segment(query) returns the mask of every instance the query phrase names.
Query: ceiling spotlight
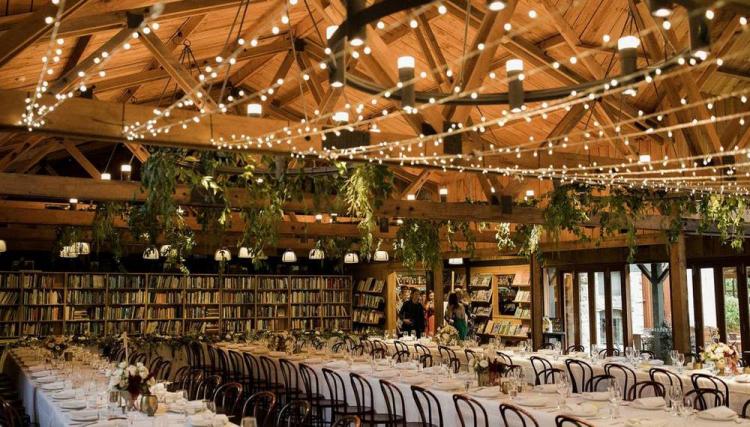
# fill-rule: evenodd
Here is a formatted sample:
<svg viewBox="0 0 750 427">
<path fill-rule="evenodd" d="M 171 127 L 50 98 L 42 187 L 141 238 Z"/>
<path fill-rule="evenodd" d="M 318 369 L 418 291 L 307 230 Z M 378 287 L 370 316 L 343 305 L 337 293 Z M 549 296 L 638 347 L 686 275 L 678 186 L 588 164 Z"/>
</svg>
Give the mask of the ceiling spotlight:
<svg viewBox="0 0 750 427">
<path fill-rule="evenodd" d="M 533 198 L 535 195 L 535 193 L 533 189 L 528 189 L 530 190 L 526 190 L 525 194 L 526 198 Z"/>
<path fill-rule="evenodd" d="M 499 0 L 487 0 L 487 6 L 489 10 L 496 12 L 505 9 L 506 5 L 507 4 L 503 1 Z"/>
<path fill-rule="evenodd" d="M 448 190 L 448 188 L 446 187 L 442 187 L 439 189 L 439 193 L 440 201 L 444 203 L 447 202 Z"/>
<path fill-rule="evenodd" d="M 334 33 L 338 30 L 338 26 L 336 25 L 333 25 L 326 27 L 326 40 L 330 40 Z"/>
<path fill-rule="evenodd" d="M 120 167 L 121 176 L 121 180 L 126 181 L 131 181 L 132 167 L 130 164 L 122 164 Z"/>
<path fill-rule="evenodd" d="M 349 41 L 350 45 L 355 47 L 362 46 L 366 37 L 366 26 L 361 26 L 355 29 L 352 33 L 349 34 Z M 346 0 L 346 7 L 347 19 L 351 18 L 365 8 L 365 0 Z"/>
<path fill-rule="evenodd" d="M 404 110 L 411 110 L 415 105 L 415 89 L 413 80 L 415 76 L 415 58 L 412 56 L 402 56 L 397 59 L 397 64 L 399 76 L 399 82 L 401 85 L 401 105 Z"/>
<path fill-rule="evenodd" d="M 112 174 L 105 172 L 101 174 L 100 178 L 101 180 L 110 181 L 111 179 L 111 175 Z"/>
<path fill-rule="evenodd" d="M 651 11 L 652 16 L 660 18 L 666 18 L 672 15 L 673 11 L 673 5 L 671 1 L 665 0 L 649 0 L 648 4 Z"/>
<path fill-rule="evenodd" d="M 75 249 L 75 252 L 80 255 L 86 255 L 90 254 L 90 245 L 86 242 L 76 242 L 72 245 Z"/>
<path fill-rule="evenodd" d="M 377 262 L 385 262 L 389 261 L 389 255 L 387 251 L 383 250 L 376 250 L 373 256 L 373 260 Z"/>
<path fill-rule="evenodd" d="M 638 162 L 641 163 L 650 163 L 651 161 L 651 156 L 648 154 L 641 154 L 640 153 Z"/>
<path fill-rule="evenodd" d="M 214 260 L 218 262 L 223 262 L 230 261 L 232 257 L 231 252 L 227 249 L 220 249 L 215 252 Z"/>
<path fill-rule="evenodd" d="M 241 259 L 248 259 L 252 258 L 252 254 L 249 248 L 243 246 L 239 248 L 238 254 L 238 258 Z"/>
<path fill-rule="evenodd" d="M 407 201 L 412 201 L 416 200 L 416 198 L 415 194 L 407 194 Z"/>
<path fill-rule="evenodd" d="M 618 39 L 618 49 L 621 61 L 621 75 L 629 75 L 633 73 L 637 70 L 637 50 L 640 45 L 640 40 L 637 36 L 627 35 L 629 36 L 624 36 Z"/>
<path fill-rule="evenodd" d="M 522 111 L 524 102 L 523 76 L 524 62 L 520 59 L 511 59 L 506 62 L 506 71 L 509 82 L 508 83 L 509 92 L 508 93 L 509 105 L 512 112 L 517 113 Z"/>
<path fill-rule="evenodd" d="M 334 122 L 343 123 L 345 123 L 349 121 L 349 116 L 348 112 L 344 111 L 338 111 L 333 114 L 332 118 Z"/>
</svg>

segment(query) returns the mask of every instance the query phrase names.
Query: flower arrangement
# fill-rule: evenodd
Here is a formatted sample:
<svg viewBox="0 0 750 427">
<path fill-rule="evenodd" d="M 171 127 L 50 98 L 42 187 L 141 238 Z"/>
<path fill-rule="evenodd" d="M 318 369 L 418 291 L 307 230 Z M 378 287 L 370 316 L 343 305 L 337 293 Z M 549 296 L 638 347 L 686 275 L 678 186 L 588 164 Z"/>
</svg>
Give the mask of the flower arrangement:
<svg viewBox="0 0 750 427">
<path fill-rule="evenodd" d="M 714 362 L 719 374 L 723 374 L 727 365 L 733 373 L 738 373 L 738 352 L 734 347 L 720 342 L 716 342 L 708 345 L 700 355 L 703 362 L 709 361 Z"/>
<path fill-rule="evenodd" d="M 68 347 L 69 338 L 64 336 L 60 336 L 56 337 L 51 337 L 47 340 L 45 345 L 47 349 L 51 351 L 56 357 L 60 357 L 64 354 Z"/>
<path fill-rule="evenodd" d="M 445 325 L 436 332 L 434 339 L 438 344 L 445 345 L 456 345 L 460 341 L 459 334 L 457 329 L 451 325 Z"/>
<path fill-rule="evenodd" d="M 140 393 L 145 395 L 150 394 L 149 387 L 157 383 L 146 366 L 139 362 L 135 365 L 129 365 L 123 360 L 112 373 L 110 377 L 109 385 L 112 390 L 127 391 L 131 396 L 134 400 Z"/>
<path fill-rule="evenodd" d="M 488 371 L 490 366 L 489 360 L 482 357 L 475 357 L 471 359 L 470 365 L 476 374 L 480 374 Z"/>
</svg>

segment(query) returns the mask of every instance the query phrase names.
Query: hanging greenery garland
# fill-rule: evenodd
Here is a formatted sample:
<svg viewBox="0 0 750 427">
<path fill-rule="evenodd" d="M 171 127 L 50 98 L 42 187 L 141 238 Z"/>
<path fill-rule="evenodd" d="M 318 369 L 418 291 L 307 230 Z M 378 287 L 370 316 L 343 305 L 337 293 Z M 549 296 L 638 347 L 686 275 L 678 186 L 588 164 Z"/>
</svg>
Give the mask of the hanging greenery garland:
<svg viewBox="0 0 750 427">
<path fill-rule="evenodd" d="M 396 234 L 396 239 L 394 246 L 396 257 L 401 259 L 403 266 L 409 269 L 413 269 L 419 264 L 425 268 L 430 269 L 442 262 L 440 250 L 440 235 L 439 233 L 440 223 L 434 221 L 408 218 L 410 219 L 405 219 Z"/>
<path fill-rule="evenodd" d="M 364 258 L 369 259 L 373 248 L 373 238 L 372 231 L 376 224 L 374 211 L 381 206 L 383 200 L 388 197 L 393 188 L 393 175 L 387 167 L 370 163 L 364 163 L 354 167 L 344 185 L 343 196 L 349 214 L 359 218 L 358 227 L 361 233 L 360 248 L 360 253 Z"/>
<path fill-rule="evenodd" d="M 126 208 L 123 204 L 115 202 L 104 202 L 97 205 L 92 225 L 92 241 L 97 254 L 105 248 L 109 248 L 116 263 L 120 263 L 123 253 L 120 230 L 115 227 L 115 220 L 118 218 L 125 219 Z"/>
</svg>

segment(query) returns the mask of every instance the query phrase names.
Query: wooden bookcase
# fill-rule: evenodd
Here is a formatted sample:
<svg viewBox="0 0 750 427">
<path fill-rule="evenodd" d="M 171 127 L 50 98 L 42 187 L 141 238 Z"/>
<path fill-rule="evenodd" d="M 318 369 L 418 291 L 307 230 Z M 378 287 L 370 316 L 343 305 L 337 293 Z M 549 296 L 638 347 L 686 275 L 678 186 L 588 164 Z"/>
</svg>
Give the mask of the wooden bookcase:
<svg viewBox="0 0 750 427">
<path fill-rule="evenodd" d="M 352 276 L 309 276 L 191 275 L 143 273 L 92 273 L 0 272 L 0 338 L 11 338 L 25 335 L 90 334 L 94 336 L 127 332 L 131 334 L 154 333 L 174 335 L 185 333 L 233 333 L 259 329 L 280 330 L 295 328 L 326 330 L 336 329 L 352 330 Z"/>
</svg>

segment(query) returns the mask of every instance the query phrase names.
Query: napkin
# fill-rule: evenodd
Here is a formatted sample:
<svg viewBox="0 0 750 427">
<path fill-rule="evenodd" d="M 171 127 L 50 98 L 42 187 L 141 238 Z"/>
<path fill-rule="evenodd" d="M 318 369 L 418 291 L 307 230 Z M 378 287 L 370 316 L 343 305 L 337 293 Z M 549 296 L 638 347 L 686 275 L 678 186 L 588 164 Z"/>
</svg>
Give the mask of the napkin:
<svg viewBox="0 0 750 427">
<path fill-rule="evenodd" d="M 653 366 L 660 366 L 664 365 L 664 361 L 659 359 L 651 359 L 647 361 L 646 360 L 646 364 Z"/>
<path fill-rule="evenodd" d="M 456 390 L 460 388 L 462 388 L 463 384 L 459 381 L 451 380 L 449 381 L 441 382 L 434 385 L 433 388 L 444 391 L 451 391 Z"/>
<path fill-rule="evenodd" d="M 633 402 L 635 406 L 640 407 L 646 409 L 655 409 L 660 408 L 665 406 L 664 398 L 660 397 L 646 397 L 637 399 Z"/>
<path fill-rule="evenodd" d="M 98 420 L 98 412 L 95 408 L 90 410 L 84 410 L 74 411 L 70 413 L 70 419 L 73 421 L 93 421 Z"/>
<path fill-rule="evenodd" d="M 573 403 L 566 406 L 570 409 L 569 410 L 570 414 L 580 417 L 592 417 L 598 415 L 598 407 L 590 403 L 586 403 L 578 404 Z"/>
<path fill-rule="evenodd" d="M 739 383 L 750 383 L 750 375 L 746 374 L 742 374 L 735 377 L 734 380 Z"/>
<path fill-rule="evenodd" d="M 605 401 L 609 399 L 609 392 L 590 392 L 586 393 L 583 393 L 583 398 L 587 400 L 596 401 Z"/>
<path fill-rule="evenodd" d="M 188 417 L 188 421 L 187 425 L 193 427 L 223 427 L 229 421 L 227 416 L 222 414 L 202 413 L 204 414 L 200 414 Z"/>
<path fill-rule="evenodd" d="M 164 383 L 157 383 L 149 388 L 151 393 L 154 394 L 159 394 L 164 393 L 167 391 Z"/>
<path fill-rule="evenodd" d="M 548 397 L 538 396 L 526 396 L 518 399 L 518 403 L 522 406 L 537 407 L 543 407 L 548 405 L 549 401 Z"/>
<path fill-rule="evenodd" d="M 333 361 L 326 363 L 324 366 L 330 369 L 344 369 L 348 367 L 349 366 L 347 362 L 345 361 Z"/>
<path fill-rule="evenodd" d="M 708 420 L 725 420 L 732 419 L 737 417 L 737 413 L 731 409 L 725 406 L 718 406 L 713 408 L 699 412 L 698 415 L 700 418 Z"/>
<path fill-rule="evenodd" d="M 82 400 L 67 400 L 69 401 L 62 402 L 60 406 L 64 409 L 82 409 L 86 408 L 86 402 Z"/>
<path fill-rule="evenodd" d="M 496 387 L 479 387 L 478 389 L 470 391 L 469 394 L 476 397 L 485 398 L 494 398 L 500 396 L 500 390 Z"/>
<path fill-rule="evenodd" d="M 557 393 L 557 388 L 556 384 L 542 384 L 534 387 L 534 391 L 541 393 Z"/>
<path fill-rule="evenodd" d="M 631 418 L 625 421 L 625 427 L 662 427 L 667 425 L 666 421 L 662 419 L 635 418 Z"/>
</svg>

